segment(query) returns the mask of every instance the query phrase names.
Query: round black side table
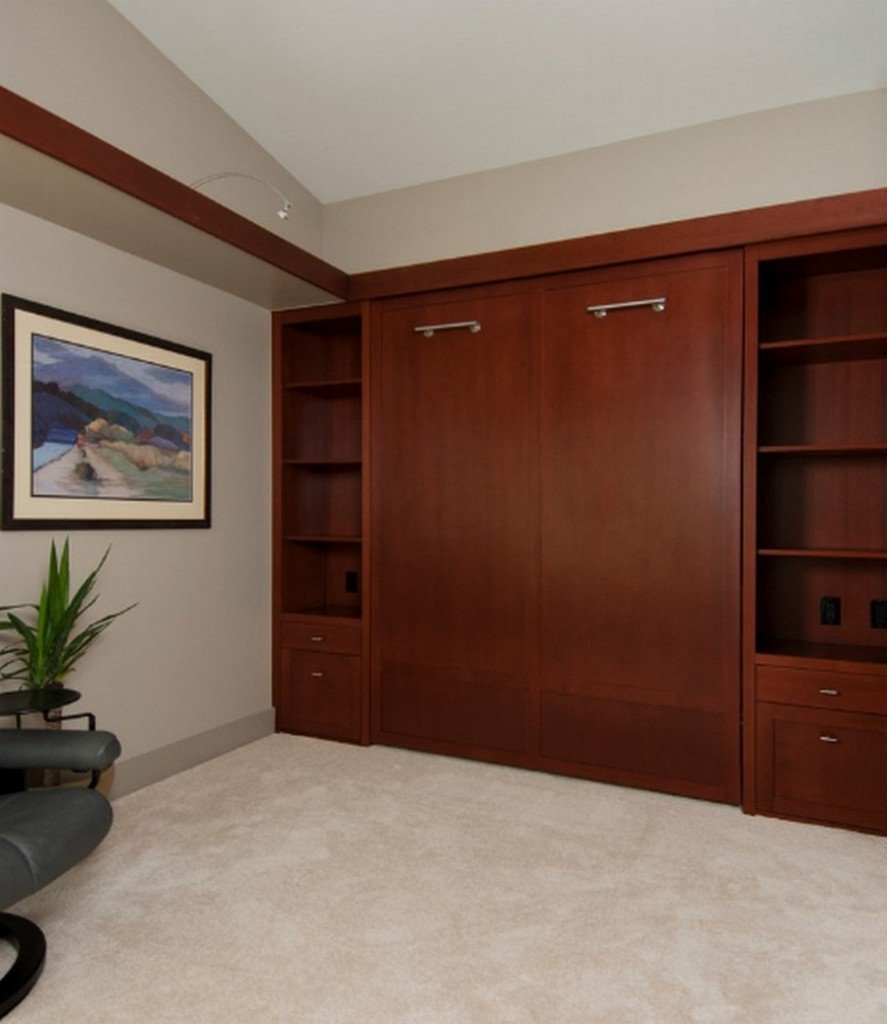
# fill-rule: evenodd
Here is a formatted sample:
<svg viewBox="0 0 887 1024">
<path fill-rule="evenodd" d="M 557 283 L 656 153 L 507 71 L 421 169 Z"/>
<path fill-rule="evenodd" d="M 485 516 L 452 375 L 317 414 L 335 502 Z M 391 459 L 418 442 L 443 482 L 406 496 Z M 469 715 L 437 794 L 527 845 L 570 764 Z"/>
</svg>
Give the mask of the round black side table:
<svg viewBox="0 0 887 1024">
<path fill-rule="evenodd" d="M 21 716 L 33 713 L 42 713 L 47 720 L 50 712 L 75 702 L 82 696 L 77 690 L 60 687 L 45 687 L 36 690 L 25 689 L 0 694 L 0 716 L 16 716 L 16 728 L 21 727 Z"/>
</svg>

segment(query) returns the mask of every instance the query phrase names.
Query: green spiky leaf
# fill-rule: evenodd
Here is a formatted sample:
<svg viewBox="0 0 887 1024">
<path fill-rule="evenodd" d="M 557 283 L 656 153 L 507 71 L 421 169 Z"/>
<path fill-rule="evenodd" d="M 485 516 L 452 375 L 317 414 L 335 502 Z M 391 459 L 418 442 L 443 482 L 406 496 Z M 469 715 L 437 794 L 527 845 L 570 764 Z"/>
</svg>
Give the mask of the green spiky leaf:
<svg viewBox="0 0 887 1024">
<path fill-rule="evenodd" d="M 42 587 L 39 602 L 35 605 L 13 605 L 0 608 L 7 616 L 0 621 L 0 630 L 15 633 L 15 640 L 0 651 L 0 679 L 19 680 L 29 687 L 38 688 L 63 681 L 99 636 L 117 619 L 136 605 L 130 606 L 102 617 L 74 632 L 82 617 L 97 601 L 97 595 L 93 595 L 98 575 L 110 552 L 110 546 L 71 597 L 70 552 L 67 538 L 59 556 L 54 540 L 51 544 L 47 576 Z M 14 613 L 26 608 L 35 614 L 33 625 Z"/>
</svg>

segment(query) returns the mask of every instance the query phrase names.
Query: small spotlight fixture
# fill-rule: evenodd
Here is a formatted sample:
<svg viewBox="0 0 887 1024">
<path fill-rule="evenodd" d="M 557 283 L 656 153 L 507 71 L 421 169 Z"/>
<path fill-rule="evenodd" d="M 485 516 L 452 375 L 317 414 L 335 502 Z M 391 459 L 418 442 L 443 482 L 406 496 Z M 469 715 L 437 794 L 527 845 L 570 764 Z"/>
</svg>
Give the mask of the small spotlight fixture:
<svg viewBox="0 0 887 1024">
<path fill-rule="evenodd" d="M 276 187 L 258 176 L 243 172 L 229 171 L 223 171 L 207 175 L 191 183 L 189 187 L 195 190 L 199 190 L 204 186 L 212 182 L 228 178 L 241 178 L 258 182 L 275 193 L 282 203 L 277 211 L 277 217 L 283 221 L 288 220 L 293 203 Z"/>
</svg>

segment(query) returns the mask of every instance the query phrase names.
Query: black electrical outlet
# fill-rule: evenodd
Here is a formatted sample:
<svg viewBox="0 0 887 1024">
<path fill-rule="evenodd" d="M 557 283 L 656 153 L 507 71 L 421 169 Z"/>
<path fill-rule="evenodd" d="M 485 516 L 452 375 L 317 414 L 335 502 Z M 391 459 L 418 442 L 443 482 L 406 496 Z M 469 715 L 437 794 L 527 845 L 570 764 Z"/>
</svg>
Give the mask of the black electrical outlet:
<svg viewBox="0 0 887 1024">
<path fill-rule="evenodd" d="M 345 576 L 345 593 L 354 594 L 358 593 L 359 587 L 359 574 L 355 571 L 346 571 Z"/>
<path fill-rule="evenodd" d="M 841 601 L 840 597 L 829 596 L 821 597 L 820 604 L 820 624 L 826 626 L 838 626 L 841 622 Z"/>
<path fill-rule="evenodd" d="M 872 629 L 887 629 L 887 600 L 872 600 L 870 608 L 870 624 Z"/>
</svg>

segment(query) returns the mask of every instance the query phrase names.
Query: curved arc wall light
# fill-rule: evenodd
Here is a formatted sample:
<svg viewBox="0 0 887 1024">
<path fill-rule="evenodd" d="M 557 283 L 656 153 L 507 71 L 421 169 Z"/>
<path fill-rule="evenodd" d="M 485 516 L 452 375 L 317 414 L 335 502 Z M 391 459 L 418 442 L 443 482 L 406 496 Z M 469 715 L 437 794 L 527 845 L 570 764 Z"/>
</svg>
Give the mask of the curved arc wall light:
<svg viewBox="0 0 887 1024">
<path fill-rule="evenodd" d="M 195 190 L 199 190 L 208 184 L 220 180 L 232 178 L 248 179 L 259 183 L 274 192 L 281 202 L 281 206 L 277 211 L 277 216 L 282 220 L 287 220 L 293 203 L 276 187 L 261 177 L 246 172 L 232 171 L 221 171 L 204 176 L 189 184 L 189 187 Z"/>
</svg>

